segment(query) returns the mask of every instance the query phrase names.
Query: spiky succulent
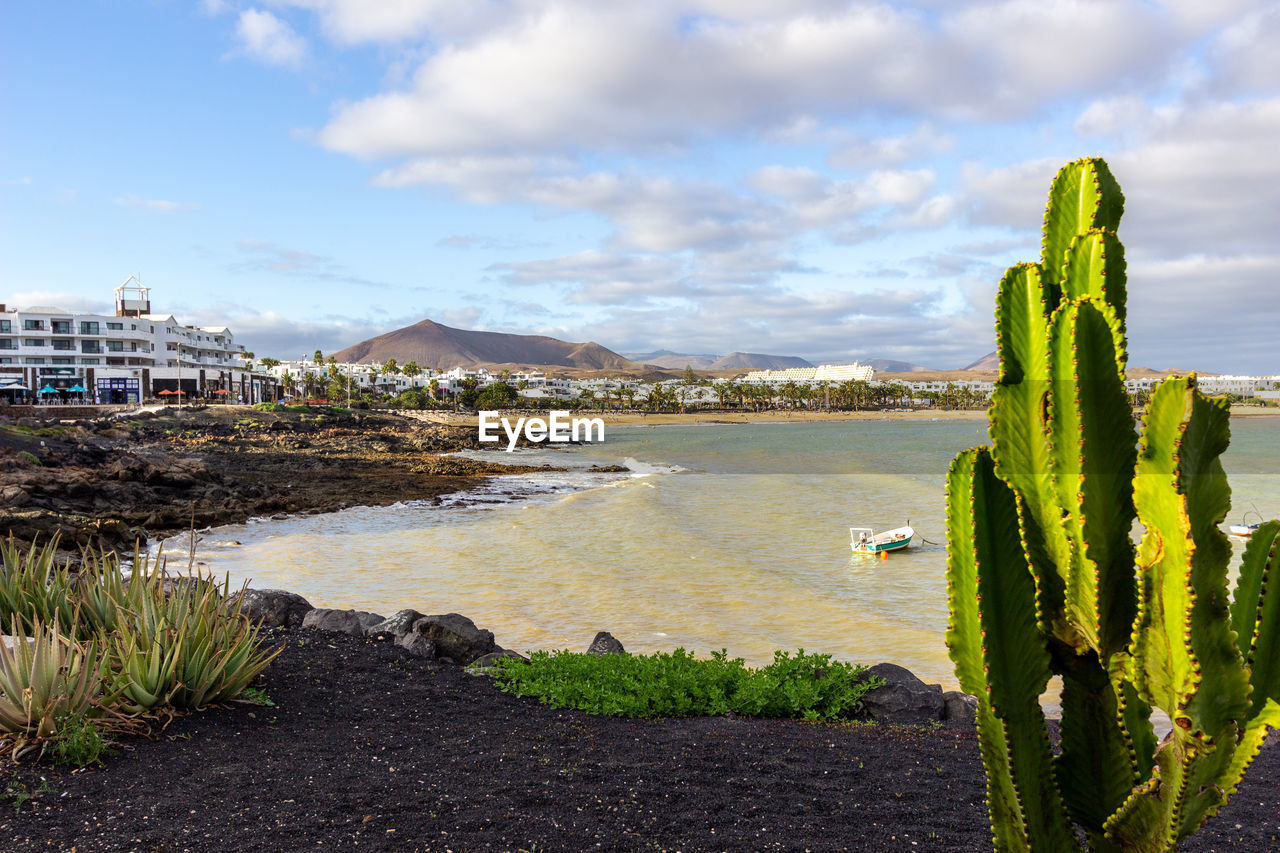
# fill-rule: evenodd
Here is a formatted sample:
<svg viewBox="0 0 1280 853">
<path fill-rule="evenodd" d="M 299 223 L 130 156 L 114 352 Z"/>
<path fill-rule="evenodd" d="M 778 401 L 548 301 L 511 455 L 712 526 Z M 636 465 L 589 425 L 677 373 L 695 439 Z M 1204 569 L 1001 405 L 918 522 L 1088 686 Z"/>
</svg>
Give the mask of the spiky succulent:
<svg viewBox="0 0 1280 853">
<path fill-rule="evenodd" d="M 1170 850 L 1212 816 L 1238 784 L 1270 728 L 1280 722 L 1280 595 L 1266 593 L 1280 582 L 1280 522 L 1263 524 L 1246 550 L 1234 597 L 1228 594 L 1229 545 L 1219 528 L 1229 507 L 1229 491 L 1220 461 L 1229 437 L 1227 404 L 1199 393 L 1194 376 L 1167 379 L 1153 393 L 1140 433 L 1124 389 L 1126 296 L 1124 250 L 1116 235 L 1125 200 L 1104 161 L 1086 158 L 1066 165 L 1052 182 L 1039 263 L 1011 267 L 1000 284 L 996 313 L 1000 374 L 989 412 L 992 446 L 963 451 L 954 461 L 948 479 L 948 583 L 951 617 L 947 640 L 961 686 L 979 698 L 978 724 L 996 849 L 1048 851 L 1080 849 L 1079 827 L 1093 850 Z M 1039 700 L 1053 675 L 1062 677 L 1061 748 L 1053 750 Z M 1167 713 L 1173 728 L 1158 744 L 1151 721 L 1152 707 Z M 1145 530 L 1136 550 L 1130 532 L 1136 518 Z"/>
</svg>

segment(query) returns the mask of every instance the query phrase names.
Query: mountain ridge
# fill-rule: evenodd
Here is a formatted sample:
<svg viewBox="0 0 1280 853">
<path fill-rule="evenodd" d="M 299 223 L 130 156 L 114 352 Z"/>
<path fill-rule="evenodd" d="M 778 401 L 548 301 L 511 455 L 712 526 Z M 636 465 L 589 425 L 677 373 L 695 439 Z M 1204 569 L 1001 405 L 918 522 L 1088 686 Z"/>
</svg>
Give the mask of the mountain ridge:
<svg viewBox="0 0 1280 853">
<path fill-rule="evenodd" d="M 361 341 L 334 354 L 337 361 L 355 363 L 384 363 L 393 357 L 402 364 L 415 360 L 421 367 L 476 367 L 504 364 L 538 367 L 553 366 L 592 370 L 614 370 L 635 371 L 644 370 L 642 366 L 594 342 L 570 342 L 542 335 L 527 335 L 457 329 L 426 319 L 414 324 Z"/>
</svg>

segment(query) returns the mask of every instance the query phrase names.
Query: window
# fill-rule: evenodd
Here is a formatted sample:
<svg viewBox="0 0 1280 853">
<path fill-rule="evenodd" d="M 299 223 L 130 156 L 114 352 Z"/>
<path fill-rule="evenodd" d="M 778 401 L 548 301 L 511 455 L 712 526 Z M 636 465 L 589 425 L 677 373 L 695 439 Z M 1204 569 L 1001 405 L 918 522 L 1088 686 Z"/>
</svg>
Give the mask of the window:
<svg viewBox="0 0 1280 853">
<path fill-rule="evenodd" d="M 72 334 L 72 326 L 71 321 L 61 321 L 55 320 L 51 322 L 51 329 L 54 334 Z"/>
<path fill-rule="evenodd" d="M 101 345 L 96 341 L 81 341 L 81 353 L 100 353 L 103 351 Z"/>
<path fill-rule="evenodd" d="M 0 357 L 0 364 L 12 364 L 14 359 L 7 357 Z"/>
<path fill-rule="evenodd" d="M 74 341 L 70 340 L 54 340 L 52 343 L 53 349 L 57 351 L 70 351 L 74 350 Z"/>
<path fill-rule="evenodd" d="M 25 346 L 32 347 L 42 347 L 46 345 L 45 341 L 41 339 L 25 339 L 23 343 Z"/>
<path fill-rule="evenodd" d="M 106 322 L 106 328 L 110 331 L 123 331 L 123 323 L 115 322 Z"/>
<path fill-rule="evenodd" d="M 30 365 L 43 365 L 46 361 L 42 358 L 26 358 L 23 363 Z"/>
<path fill-rule="evenodd" d="M 28 319 L 23 321 L 23 329 L 28 331 L 33 330 L 39 330 L 43 331 L 45 328 L 43 322 L 44 321 Z"/>
<path fill-rule="evenodd" d="M 4 319 L 0 321 L 0 333 L 9 333 L 12 331 L 11 324 L 11 320 Z"/>
<path fill-rule="evenodd" d="M 81 365 L 98 365 L 100 360 L 96 358 L 81 358 Z"/>
<path fill-rule="evenodd" d="M 56 365 L 67 365 L 74 364 L 74 359 L 70 358 L 52 358 L 50 363 Z"/>
<path fill-rule="evenodd" d="M 100 324 L 95 321 L 82 321 L 80 324 L 80 334 L 95 335 L 100 334 Z"/>
<path fill-rule="evenodd" d="M 106 348 L 108 352 L 124 352 L 124 342 L 112 340 L 106 342 Z"/>
<path fill-rule="evenodd" d="M 15 349 L 15 347 L 12 339 L 0 339 L 0 349 Z"/>
</svg>

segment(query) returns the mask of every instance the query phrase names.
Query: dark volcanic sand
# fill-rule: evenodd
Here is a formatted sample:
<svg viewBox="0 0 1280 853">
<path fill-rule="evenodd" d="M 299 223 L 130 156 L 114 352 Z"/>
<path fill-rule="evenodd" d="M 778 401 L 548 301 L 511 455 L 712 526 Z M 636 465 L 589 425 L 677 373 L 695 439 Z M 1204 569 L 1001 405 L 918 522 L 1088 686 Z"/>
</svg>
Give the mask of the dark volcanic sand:
<svg viewBox="0 0 1280 853">
<path fill-rule="evenodd" d="M 447 665 L 412 658 L 394 645 L 305 630 L 273 634 L 285 651 L 259 680 L 277 707 L 239 705 L 180 718 L 157 741 L 133 740 L 103 767 L 77 772 L 41 766 L 20 768 L 13 782 L 33 791 L 45 776 L 53 789 L 16 807 L 12 796 L 0 803 L 0 850 L 94 851 L 381 850 L 393 851 L 766 850 L 990 850 L 975 734 L 962 728 L 916 729 L 715 718 L 644 721 L 599 717 L 551 708 L 501 693 L 488 681 Z M 1280 750 L 1267 748 L 1232 803 L 1184 851 L 1278 849 L 1280 793 L 1276 787 Z"/>
</svg>

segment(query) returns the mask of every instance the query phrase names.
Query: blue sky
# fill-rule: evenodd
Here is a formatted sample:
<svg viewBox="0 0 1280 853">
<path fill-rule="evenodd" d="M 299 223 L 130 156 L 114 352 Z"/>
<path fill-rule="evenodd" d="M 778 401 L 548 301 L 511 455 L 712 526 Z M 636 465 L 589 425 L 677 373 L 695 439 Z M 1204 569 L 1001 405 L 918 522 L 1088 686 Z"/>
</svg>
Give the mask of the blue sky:
<svg viewBox="0 0 1280 853">
<path fill-rule="evenodd" d="M 938 368 L 960 367 L 991 351 L 993 290 L 1007 265 L 1038 257 L 1038 229 L 1048 183 L 1062 162 L 1089 154 L 1107 157 L 1129 200 L 1121 232 L 1130 266 L 1130 364 L 1222 372 L 1279 373 L 1280 55 L 1280 2 L 1022 0 L 878 4 L 807 0 L 659 0 L 631 5 L 567 0 L 304 0 L 21 3 L 0 1 L 0 301 L 108 311 L 113 288 L 133 273 L 152 289 L 153 307 L 195 324 L 228 324 L 258 356 L 328 352 L 427 317 L 451 325 L 596 341 L 616 351 L 765 352 L 820 359 L 895 358 Z"/>
</svg>

